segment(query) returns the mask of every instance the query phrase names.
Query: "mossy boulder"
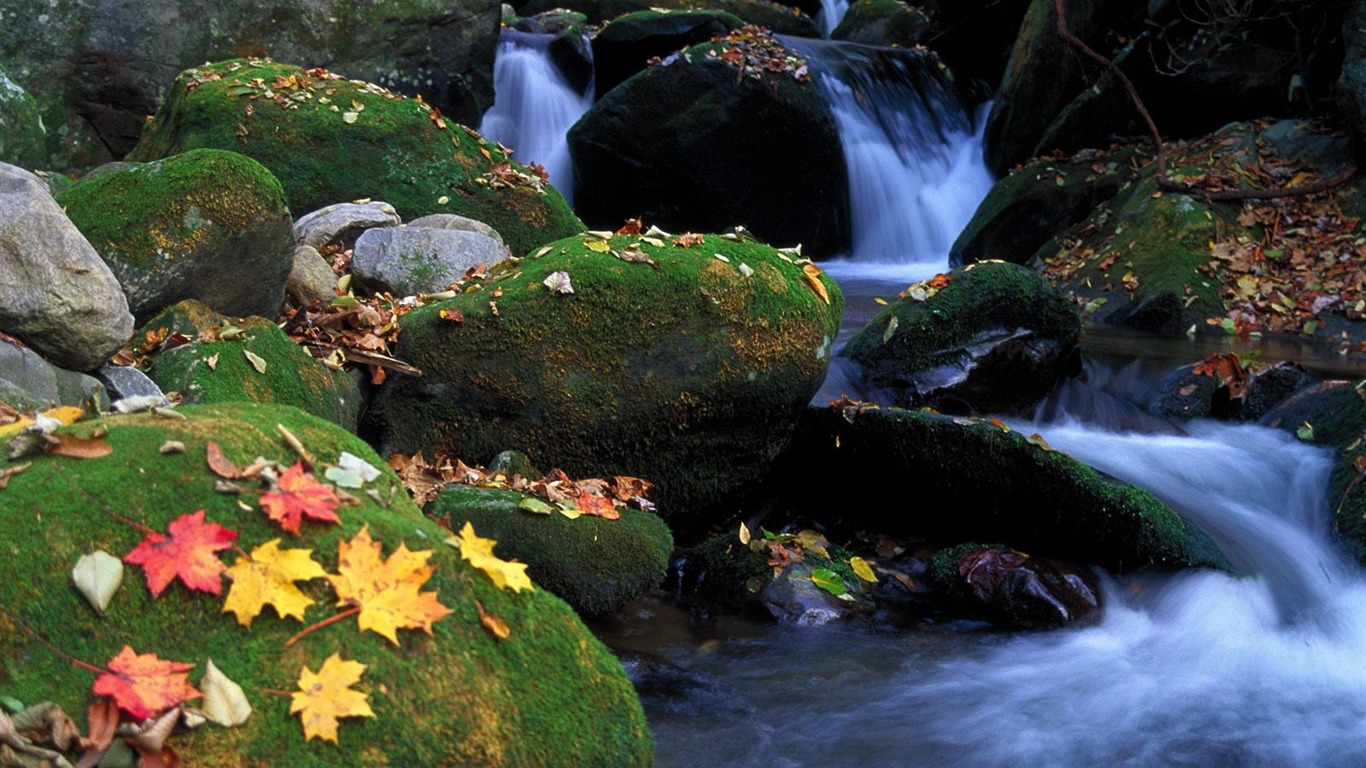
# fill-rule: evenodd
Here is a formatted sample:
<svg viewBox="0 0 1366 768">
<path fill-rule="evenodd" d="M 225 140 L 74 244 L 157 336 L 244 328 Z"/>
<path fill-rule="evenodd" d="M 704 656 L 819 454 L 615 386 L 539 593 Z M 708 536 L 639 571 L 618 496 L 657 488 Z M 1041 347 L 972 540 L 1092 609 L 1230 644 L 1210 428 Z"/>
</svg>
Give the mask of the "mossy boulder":
<svg viewBox="0 0 1366 768">
<path fill-rule="evenodd" d="M 295 217 L 332 204 L 364 197 L 389 202 L 405 221 L 432 213 L 457 213 L 493 226 L 518 256 L 546 242 L 583 229 L 558 192 L 463 126 L 444 119 L 425 103 L 396 95 L 376 85 L 348 80 L 330 72 L 261 60 L 236 59 L 182 71 L 129 159 L 150 160 L 204 147 L 236 150 L 258 160 L 280 180 Z"/>
<path fill-rule="evenodd" d="M 574 169 L 577 211 L 598 228 L 617 227 L 624 218 L 641 217 L 667 229 L 711 232 L 741 224 L 766 241 L 787 245 L 803 244 L 805 252 L 820 259 L 849 247 L 850 222 L 844 158 L 829 108 L 812 83 L 796 76 L 802 61 L 788 49 L 759 32 L 748 32 L 735 42 L 711 43 L 687 48 L 670 65 L 650 67 L 607 93 L 571 128 L 568 138 Z M 774 62 L 789 61 L 790 71 L 769 72 L 750 65 L 744 72 L 721 56 L 749 62 L 751 56 Z"/>
<path fill-rule="evenodd" d="M 593 65 L 596 94 L 603 95 L 649 66 L 648 62 L 655 57 L 663 58 L 692 45 L 706 42 L 715 37 L 722 37 L 746 24 L 738 16 L 718 10 L 675 10 L 657 9 L 631 12 L 617 17 L 601 29 L 592 39 Z"/>
<path fill-rule="evenodd" d="M 0 516 L 0 693 L 28 704 L 51 699 L 80 721 L 92 700 L 93 673 L 71 664 L 71 658 L 102 666 L 124 647 L 195 665 L 190 681 L 197 684 L 209 660 L 243 688 L 255 711 L 243 726 L 227 729 L 210 725 L 171 737 L 169 744 L 187 765 L 313 767 L 414 765 L 649 765 L 652 743 L 640 704 L 619 664 L 564 604 L 547 591 L 503 591 L 443 541 L 450 533 L 424 517 L 407 498 L 400 481 L 362 441 L 329 423 L 279 405 L 233 403 L 179 408 L 185 420 L 145 413 L 80 423 L 64 431 L 85 436 L 107 427 L 111 455 L 87 460 L 35 456 L 29 469 L 10 478 Z M 399 629 L 398 646 L 350 621 L 309 634 L 288 648 L 284 642 L 305 625 L 264 612 L 247 629 L 223 611 L 223 598 L 174 583 L 154 601 L 139 571 L 130 571 L 102 617 L 72 588 L 70 571 L 79 557 L 98 548 L 121 558 L 146 535 L 137 525 L 164 532 L 171 520 L 203 508 L 206 520 L 237 531 L 236 544 L 248 551 L 283 535 L 264 514 L 238 508 L 244 497 L 216 494 L 205 461 L 206 442 L 216 441 L 229 459 L 244 465 L 257 455 L 288 464 L 296 459 L 276 430 L 286 425 L 321 462 L 332 463 L 346 450 L 382 470 L 370 487 L 386 505 L 361 492 L 355 505 L 340 508 L 338 525 L 308 522 L 282 546 L 307 549 L 327 571 L 336 571 L 338 544 L 366 528 L 388 558 L 399 546 L 429 552 L 433 573 L 423 587 L 454 612 L 432 623 L 432 634 Z M 333 653 L 367 666 L 356 688 L 365 693 L 376 717 L 343 719 L 336 745 L 307 740 L 287 697 L 266 692 L 295 689 L 301 668 L 316 670 Z M 325 579 L 299 583 L 313 603 L 304 614 L 309 625 L 335 614 L 335 596 Z M 507 623 L 512 635 L 499 641 L 482 627 L 475 603 Z M 170 439 L 185 443 L 185 453 L 161 454 L 158 448 Z"/>
<path fill-rule="evenodd" d="M 562 469 L 572 477 L 637 476 L 656 483 L 651 498 L 676 532 L 679 522 L 701 523 L 761 472 L 786 443 L 800 413 L 822 382 L 843 307 L 842 295 L 831 278 L 762 244 L 709 235 L 688 247 L 652 237 L 618 236 L 606 241 L 589 236 L 558 240 L 497 274 L 483 289 L 404 314 L 396 356 L 422 369 L 422 376 L 389 378 L 372 407 L 384 452 L 425 450 L 482 464 L 509 445 L 525 451 L 539 467 Z M 829 302 L 816 293 L 811 281 L 819 283 Z"/>
<path fill-rule="evenodd" d="M 1124 571 L 1148 567 L 1220 566 L 1226 562 L 1211 540 L 1148 492 L 1106 476 L 1035 439 L 984 420 L 873 406 L 809 409 L 795 439 L 775 471 L 773 485 L 778 502 L 838 529 L 875 531 L 891 536 L 915 536 L 937 542 L 994 541 L 1033 554 Z M 811 481 L 815 477 L 851 479 L 849 483 Z"/>
<path fill-rule="evenodd" d="M 906 406 L 929 406 L 948 412 L 1023 412 L 1038 403 L 1063 376 L 1075 371 L 1081 331 L 1080 317 L 1070 299 L 1028 269 L 1007 263 L 981 263 L 953 271 L 908 289 L 911 293 L 876 316 L 851 338 L 839 355 L 856 365 L 854 376 L 864 384 L 860 391 L 882 393 L 893 403 Z"/>
<path fill-rule="evenodd" d="M 518 10 L 524 16 L 533 15 L 557 8 L 565 8 L 585 14 L 589 23 L 600 24 L 634 12 L 653 10 L 706 10 L 724 12 L 743 19 L 746 23 L 766 27 L 779 34 L 818 38 L 822 36 L 819 27 L 808 13 L 819 7 L 815 4 L 806 12 L 767 0 L 531 0 Z"/>
<path fill-rule="evenodd" d="M 259 162 L 237 152 L 209 149 L 186 152 L 161 161 L 105 172 L 58 195 L 57 200 L 114 273 L 129 301 L 129 308 L 139 323 L 182 299 L 196 298 L 214 309 L 229 314 L 274 316 L 284 301 L 285 285 L 293 262 L 292 218 L 279 182 Z"/>
<path fill-rule="evenodd" d="M 839 25 L 830 34 L 831 39 L 876 46 L 909 48 L 919 44 L 932 28 L 931 20 L 922 9 L 910 6 L 900 0 L 857 0 L 850 5 Z"/>
<path fill-rule="evenodd" d="M 1366 563 L 1366 478 L 1366 416 L 1366 379 L 1355 381 L 1328 381 L 1303 389 L 1265 415 L 1260 423 L 1298 433 L 1306 423 L 1313 429 L 1308 439 L 1335 452 L 1334 466 L 1328 482 L 1327 497 L 1329 507 L 1333 510 L 1332 533 L 1348 551 L 1361 562 Z"/>
<path fill-rule="evenodd" d="M 15 165 L 30 170 L 46 166 L 46 130 L 39 113 L 39 108 L 33 97 L 22 87 L 8 77 L 3 67 L 0 67 L 0 162 Z"/>
<path fill-rule="evenodd" d="M 537 585 L 554 593 L 583 615 L 599 615 L 613 612 L 662 583 L 674 544 L 668 527 L 656 514 L 632 508 L 620 509 L 621 519 L 609 520 L 594 516 L 581 516 L 572 520 L 558 513 L 534 514 L 518 506 L 530 496 L 515 491 L 490 489 L 454 484 L 448 485 L 424 511 L 456 532 L 468 521 L 480 535 L 498 540 L 498 556 L 528 563 L 528 573 Z"/>
<path fill-rule="evenodd" d="M 362 399 L 357 383 L 346 373 L 328 368 L 292 341 L 278 326 L 262 317 L 251 317 L 235 323 L 196 302 L 188 301 L 169 308 L 142 327 L 142 334 L 165 332 L 169 336 L 179 333 L 194 339 L 200 332 L 231 327 L 241 330 L 229 339 L 197 340 L 153 354 L 149 377 L 165 392 L 178 392 L 186 403 L 214 403 L 244 401 L 276 403 L 294 406 L 355 432 Z"/>
</svg>

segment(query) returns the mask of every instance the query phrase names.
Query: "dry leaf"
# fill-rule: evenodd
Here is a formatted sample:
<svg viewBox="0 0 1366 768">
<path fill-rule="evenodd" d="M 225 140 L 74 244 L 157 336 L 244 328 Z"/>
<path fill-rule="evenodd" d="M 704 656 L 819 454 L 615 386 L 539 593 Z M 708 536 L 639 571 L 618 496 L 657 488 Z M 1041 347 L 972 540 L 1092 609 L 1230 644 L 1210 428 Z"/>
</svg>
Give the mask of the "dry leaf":
<svg viewBox="0 0 1366 768">
<path fill-rule="evenodd" d="M 574 291 L 568 273 L 562 270 L 558 270 L 547 276 L 543 282 L 544 285 L 552 291 L 561 294 L 572 294 Z"/>
<path fill-rule="evenodd" d="M 243 354 L 250 364 L 258 374 L 264 374 L 268 365 L 264 359 L 249 350 L 243 349 Z"/>
<path fill-rule="evenodd" d="M 344 717 L 375 717 L 363 692 L 351 690 L 351 686 L 358 682 L 366 667 L 363 663 L 343 660 L 337 652 L 327 659 L 316 673 L 302 667 L 298 682 L 299 691 L 291 694 L 290 714 L 300 713 L 307 742 L 315 737 L 336 743 L 338 719 Z"/>
<path fill-rule="evenodd" d="M 137 654 L 126 644 L 118 655 L 107 663 L 108 671 L 96 679 L 93 688 L 95 694 L 112 696 L 120 708 L 138 720 L 146 719 L 167 708 L 201 695 L 201 693 L 188 683 L 188 671 L 193 668 L 192 664 L 159 659 L 155 653 Z"/>
<path fill-rule="evenodd" d="M 50 436 L 54 439 L 56 443 L 49 443 L 48 447 L 44 449 L 46 453 L 69 458 L 88 459 L 100 458 L 113 453 L 113 447 L 101 438 L 83 438 L 72 435 L 59 434 Z"/>
<path fill-rule="evenodd" d="M 155 598 L 177 577 L 190 589 L 208 592 L 215 595 L 221 594 L 221 573 L 226 569 L 214 552 L 231 547 L 237 536 L 236 532 L 214 523 L 204 523 L 205 510 L 201 509 L 173 520 L 168 526 L 168 536 L 152 531 L 131 551 L 123 558 L 123 562 L 143 565 L 148 585 Z"/>
<path fill-rule="evenodd" d="M 207 717 L 214 722 L 225 727 L 233 727 L 243 724 L 249 717 L 253 711 L 240 685 L 223 674 L 210 659 L 206 664 L 206 669 L 200 685 L 203 693 L 202 710 Z"/>
<path fill-rule="evenodd" d="M 488 613 L 480 601 L 476 599 L 474 602 L 482 625 L 488 632 L 500 640 L 509 638 L 511 634 L 510 628 L 504 620 L 494 614 Z"/>
<path fill-rule="evenodd" d="M 439 602 L 435 591 L 420 591 L 435 569 L 428 561 L 433 552 L 429 550 L 411 552 L 403 543 L 385 560 L 382 556 L 382 544 L 371 539 L 366 525 L 350 541 L 339 541 L 338 574 L 328 576 L 338 596 L 337 605 L 359 608 L 358 623 L 360 629 L 374 631 L 398 645 L 396 630 L 402 628 L 421 629 L 431 635 L 431 624 L 452 612 Z"/>
<path fill-rule="evenodd" d="M 103 615 L 114 595 L 121 585 L 124 569 L 122 561 L 107 552 L 95 551 L 80 558 L 74 567 L 72 573 L 73 580 L 78 590 L 98 613 Z"/>
<path fill-rule="evenodd" d="M 820 269 L 813 264 L 807 263 L 802 268 L 803 273 L 816 295 L 822 299 L 827 305 L 831 303 L 827 290 L 820 278 L 823 273 Z"/>
</svg>

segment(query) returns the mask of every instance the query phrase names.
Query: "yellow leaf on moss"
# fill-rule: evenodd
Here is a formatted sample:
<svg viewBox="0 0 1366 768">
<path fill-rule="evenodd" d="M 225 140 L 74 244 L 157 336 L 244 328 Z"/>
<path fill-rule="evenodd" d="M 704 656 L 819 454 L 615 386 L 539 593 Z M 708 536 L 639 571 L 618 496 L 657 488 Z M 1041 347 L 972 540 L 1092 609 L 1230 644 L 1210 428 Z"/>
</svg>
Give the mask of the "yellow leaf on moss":
<svg viewBox="0 0 1366 768">
<path fill-rule="evenodd" d="M 803 266 L 803 272 L 814 293 L 827 304 L 831 303 L 827 290 L 821 280 L 822 271 L 813 264 L 808 263 Z"/>
<path fill-rule="evenodd" d="M 272 605 L 281 618 L 290 617 L 303 621 L 306 607 L 315 603 L 292 582 L 324 577 L 327 575 L 321 565 L 311 558 L 311 550 L 298 549 L 280 550 L 280 539 L 275 539 L 255 548 L 248 557 L 239 557 L 235 564 L 226 570 L 226 575 L 233 581 L 222 611 L 235 613 L 239 624 L 248 628 L 266 604 Z"/>
<path fill-rule="evenodd" d="M 421 629 L 429 634 L 433 623 L 452 612 L 438 601 L 436 591 L 419 591 L 436 569 L 428 563 L 432 550 L 409 551 L 403 543 L 386 560 L 382 556 L 382 544 L 371 539 L 367 527 L 363 527 L 350 541 L 339 541 L 338 575 L 328 575 L 338 596 L 337 606 L 348 606 L 359 609 L 358 624 L 361 630 L 372 630 L 398 645 L 396 630 L 400 628 Z"/>
<path fill-rule="evenodd" d="M 327 659 L 316 674 L 304 666 L 298 680 L 299 690 L 291 694 L 290 714 L 300 713 L 306 741 L 317 737 L 337 744 L 338 719 L 344 717 L 376 717 L 366 701 L 367 694 L 350 688 L 358 682 L 366 667 L 363 663 L 343 660 L 337 652 Z"/>
<path fill-rule="evenodd" d="M 505 561 L 493 555 L 493 547 L 497 544 L 496 540 L 477 537 L 471 523 L 466 522 L 458 536 L 447 537 L 446 543 L 457 548 L 461 553 L 462 558 L 468 561 L 475 567 L 485 572 L 498 587 L 520 591 L 521 589 L 534 590 L 534 586 L 526 573 L 527 564 Z"/>
</svg>

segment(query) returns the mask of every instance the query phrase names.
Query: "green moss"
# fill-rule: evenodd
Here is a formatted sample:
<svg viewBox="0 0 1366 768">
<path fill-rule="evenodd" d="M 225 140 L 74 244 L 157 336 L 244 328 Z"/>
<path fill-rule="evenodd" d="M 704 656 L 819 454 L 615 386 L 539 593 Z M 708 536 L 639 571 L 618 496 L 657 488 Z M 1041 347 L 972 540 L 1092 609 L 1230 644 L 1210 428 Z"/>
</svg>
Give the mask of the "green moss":
<svg viewBox="0 0 1366 768">
<path fill-rule="evenodd" d="M 615 41 L 636 40 L 658 35 L 678 34 L 676 30 L 683 30 L 705 21 L 715 20 L 732 29 L 737 29 L 745 25 L 745 21 L 734 14 L 718 10 L 672 10 L 661 9 L 632 11 L 613 18 L 595 37 Z"/>
<path fill-rule="evenodd" d="M 819 28 L 811 18 L 787 6 L 765 0 L 532 0 L 519 8 L 522 16 L 532 16 L 542 12 L 560 8 L 567 8 L 583 13 L 591 23 L 600 23 L 616 19 L 624 15 L 653 9 L 672 10 L 702 10 L 724 12 L 743 19 L 745 23 L 767 27 L 778 33 L 817 38 L 821 36 Z"/>
<path fill-rule="evenodd" d="M 786 441 L 798 413 L 822 382 L 843 307 L 842 294 L 828 275 L 818 277 L 831 302 L 818 298 L 800 267 L 766 246 L 710 236 L 691 248 L 650 245 L 635 237 L 614 237 L 608 245 L 622 253 L 635 246 L 658 266 L 630 262 L 588 248 L 593 238 L 568 238 L 502 271 L 485 289 L 405 314 L 397 355 L 423 370 L 423 377 L 390 381 L 377 404 L 384 426 L 384 450 L 429 450 L 483 464 L 503 447 L 517 447 L 542 467 L 559 467 L 573 476 L 633 475 L 653 480 L 662 515 L 701 513 L 694 505 L 713 505 L 764 469 Z M 548 276 L 562 270 L 570 277 L 574 293 L 557 293 L 543 285 Z M 465 321 L 454 324 L 438 316 L 442 310 L 462 312 Z M 502 290 L 494 315 L 491 290 Z"/>
<path fill-rule="evenodd" d="M 197 341 L 154 354 L 148 374 L 164 392 L 179 392 L 186 403 L 213 403 L 243 401 L 268 402 L 294 406 L 355 432 L 361 403 L 359 387 L 345 372 L 329 369 L 292 341 L 277 325 L 263 318 L 253 317 L 239 323 L 244 338 L 224 341 Z M 163 329 L 180 331 L 187 324 L 198 325 L 188 335 L 227 323 L 227 319 L 213 314 L 196 302 L 182 302 L 153 319 L 142 330 L 143 334 Z M 250 352 L 265 361 L 264 371 L 259 371 L 245 353 Z"/>
<path fill-rule="evenodd" d="M 150 415 L 119 416 L 67 428 L 82 436 L 107 425 L 111 456 L 83 461 L 53 457 L 34 458 L 31 469 L 11 479 L 0 514 L 0 693 L 27 702 L 52 700 L 80 719 L 91 699 L 93 675 L 38 642 L 20 626 L 30 629 L 72 657 L 102 665 L 128 643 L 138 652 L 195 664 L 194 683 L 209 659 L 244 687 L 255 712 L 245 726 L 231 730 L 208 726 L 170 739 L 186 764 L 219 766 L 454 765 L 647 765 L 651 758 L 650 736 L 638 701 L 618 662 L 591 636 L 564 604 L 545 591 L 515 593 L 498 589 L 441 541 L 448 533 L 420 515 L 388 468 L 372 486 L 389 504 L 386 509 L 363 493 L 355 506 L 342 507 L 338 526 L 308 523 L 284 545 L 311 549 L 324 568 L 335 571 L 337 544 L 366 526 L 388 555 L 402 543 L 412 550 L 430 550 L 435 571 L 427 585 L 453 613 L 433 624 L 433 636 L 401 629 L 399 647 L 349 621 L 311 634 L 289 649 L 283 642 L 304 625 L 276 618 L 268 608 L 247 630 L 221 611 L 222 598 L 174 585 L 153 601 L 139 571 L 130 571 L 104 618 L 96 615 L 70 585 L 69 570 L 79 556 L 95 548 L 123 556 L 145 535 L 124 519 L 159 531 L 180 515 L 203 508 L 207 518 L 239 532 L 237 543 L 247 550 L 283 535 L 263 514 L 238 509 L 239 498 L 217 494 L 203 460 L 206 441 L 217 441 L 230 459 L 244 464 L 257 455 L 288 463 L 295 457 L 276 434 L 276 424 L 286 424 L 322 461 L 334 461 L 344 449 L 383 469 L 383 463 L 359 438 L 291 408 L 257 403 L 183 407 L 185 421 Z M 332 652 L 368 665 L 360 685 L 378 717 L 345 719 L 339 729 L 339 745 L 305 741 L 299 719 L 288 713 L 290 698 L 266 692 L 294 689 L 300 668 L 316 669 Z M 317 602 L 305 615 L 309 625 L 336 612 L 325 581 L 314 580 L 303 587 Z M 482 630 L 474 600 L 508 623 L 513 635 L 501 642 Z M 157 448 L 170 438 L 186 443 L 184 454 L 161 455 Z"/>
<path fill-rule="evenodd" d="M 518 256 L 546 241 L 582 230 L 582 226 L 552 186 L 540 191 L 522 182 L 496 188 L 497 178 L 489 176 L 497 164 L 511 162 L 501 150 L 459 125 L 441 120 L 425 103 L 395 95 L 377 86 L 341 79 L 325 71 L 266 61 L 236 59 L 187 70 L 179 76 L 158 113 L 128 158 L 143 161 L 201 147 L 233 149 L 259 160 L 281 180 L 295 217 L 334 203 L 366 196 L 391 203 L 407 221 L 431 213 L 457 213 L 492 225 Z M 283 107 L 262 96 L 267 87 L 285 102 Z M 509 168 L 526 172 L 514 162 Z"/>
<path fill-rule="evenodd" d="M 468 521 L 480 536 L 497 539 L 497 555 L 529 564 L 528 573 L 534 581 L 562 598 L 580 613 L 592 615 L 612 613 L 662 582 L 674 544 L 667 526 L 654 514 L 630 508 L 622 509 L 618 521 L 586 516 L 571 520 L 558 513 L 543 515 L 520 510 L 518 504 L 528 496 L 519 492 L 450 485 L 426 508 L 426 513 L 457 532 Z"/>
<path fill-rule="evenodd" d="M 46 166 L 46 133 L 37 103 L 31 95 L 7 76 L 4 68 L 0 66 L 0 161 L 30 170 Z"/>
</svg>

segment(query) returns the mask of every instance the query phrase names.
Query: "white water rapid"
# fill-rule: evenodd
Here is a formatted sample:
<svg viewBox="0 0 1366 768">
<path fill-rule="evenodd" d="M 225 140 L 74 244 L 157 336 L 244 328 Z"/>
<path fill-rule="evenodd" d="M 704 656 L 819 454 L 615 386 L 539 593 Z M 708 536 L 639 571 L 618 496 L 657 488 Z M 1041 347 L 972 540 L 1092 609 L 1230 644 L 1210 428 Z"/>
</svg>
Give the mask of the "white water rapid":
<svg viewBox="0 0 1366 768">
<path fill-rule="evenodd" d="M 578 93 L 551 60 L 547 50 L 555 35 L 530 33 L 505 28 L 500 35 L 494 67 L 495 103 L 483 116 L 479 130 L 485 137 L 515 150 L 515 158 L 523 164 L 538 163 L 544 166 L 551 182 L 572 206 L 573 176 L 566 136 L 568 130 L 593 103 L 591 82 L 584 93 Z"/>
<path fill-rule="evenodd" d="M 849 8 L 849 0 L 821 0 L 821 9 L 817 14 L 815 20 L 820 28 L 824 37 L 829 38 L 834 29 L 839 26 Z"/>
<path fill-rule="evenodd" d="M 835 275 L 893 274 L 908 283 L 947 269 L 948 249 L 994 181 L 982 161 L 980 120 L 970 119 L 951 85 L 930 58 L 917 51 L 871 47 L 849 43 L 783 37 L 783 42 L 806 58 L 814 80 L 829 103 L 838 128 L 848 171 L 853 243 L 848 259 L 823 264 Z"/>
</svg>

